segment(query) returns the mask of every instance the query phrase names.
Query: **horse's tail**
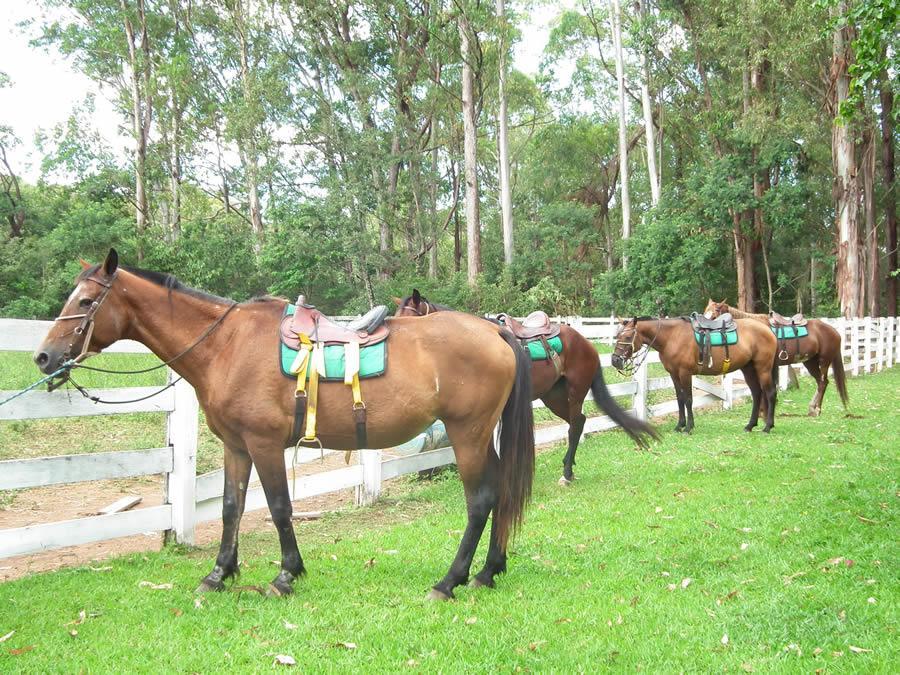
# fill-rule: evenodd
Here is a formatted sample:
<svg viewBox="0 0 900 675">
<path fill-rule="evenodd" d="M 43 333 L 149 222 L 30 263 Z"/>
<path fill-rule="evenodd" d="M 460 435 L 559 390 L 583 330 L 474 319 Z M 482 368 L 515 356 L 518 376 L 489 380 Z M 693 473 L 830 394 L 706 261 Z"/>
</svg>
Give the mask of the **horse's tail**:
<svg viewBox="0 0 900 675">
<path fill-rule="evenodd" d="M 511 347 L 515 355 L 516 367 L 513 386 L 501 416 L 499 440 L 499 460 L 500 466 L 498 503 L 494 511 L 494 525 L 500 550 L 505 552 L 508 539 L 521 523 L 526 505 L 530 499 L 535 467 L 535 451 L 530 358 L 518 341 L 509 331 L 502 329 L 499 334 Z"/>
<path fill-rule="evenodd" d="M 659 440 L 659 436 L 653 426 L 631 415 L 619 406 L 609 393 L 602 372 L 602 366 L 598 360 L 597 369 L 591 384 L 591 390 L 596 405 L 629 435 L 640 448 L 649 446 L 648 437 Z"/>
<path fill-rule="evenodd" d="M 838 348 L 838 352 L 832 360 L 832 369 L 836 386 L 845 409 L 849 408 L 849 398 L 846 385 L 846 378 L 844 368 L 842 352 Z"/>
</svg>

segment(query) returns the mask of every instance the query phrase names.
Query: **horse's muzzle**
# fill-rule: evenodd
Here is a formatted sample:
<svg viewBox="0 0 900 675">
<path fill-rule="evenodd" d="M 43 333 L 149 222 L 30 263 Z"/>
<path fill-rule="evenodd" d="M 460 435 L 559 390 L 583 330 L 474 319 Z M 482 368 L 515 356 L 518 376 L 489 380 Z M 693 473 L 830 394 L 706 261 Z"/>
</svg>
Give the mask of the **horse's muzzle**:
<svg viewBox="0 0 900 675">
<path fill-rule="evenodd" d="M 614 353 L 611 357 L 611 363 L 613 367 L 617 370 L 622 370 L 624 366 L 624 359 L 619 355 Z"/>
</svg>

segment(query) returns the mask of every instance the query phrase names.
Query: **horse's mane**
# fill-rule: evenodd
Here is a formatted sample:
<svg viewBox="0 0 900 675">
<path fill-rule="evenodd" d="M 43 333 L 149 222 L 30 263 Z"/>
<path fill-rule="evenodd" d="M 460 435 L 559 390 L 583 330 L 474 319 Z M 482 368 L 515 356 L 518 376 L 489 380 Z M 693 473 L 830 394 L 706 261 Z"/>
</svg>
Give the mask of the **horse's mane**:
<svg viewBox="0 0 900 675">
<path fill-rule="evenodd" d="M 217 303 L 232 304 L 232 300 L 188 286 L 171 274 L 127 266 L 121 266 L 124 270 L 165 289 L 170 292 L 177 292 L 208 301 Z M 96 273 L 101 266 L 95 265 L 84 270 L 79 276 L 78 282 Z M 253 297 L 249 302 L 263 302 L 280 300 L 266 295 Z"/>
</svg>

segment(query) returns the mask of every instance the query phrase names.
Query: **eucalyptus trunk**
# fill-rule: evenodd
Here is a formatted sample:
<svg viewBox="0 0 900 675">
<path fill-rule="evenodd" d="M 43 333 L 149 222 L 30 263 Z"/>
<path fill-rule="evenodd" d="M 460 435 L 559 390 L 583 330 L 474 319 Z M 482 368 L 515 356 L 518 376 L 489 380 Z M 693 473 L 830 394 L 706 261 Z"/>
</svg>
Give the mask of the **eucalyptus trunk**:
<svg viewBox="0 0 900 675">
<path fill-rule="evenodd" d="M 506 92 L 506 76 L 507 60 L 506 30 L 507 26 L 504 0 L 496 0 L 496 12 L 500 22 L 499 69 L 498 87 L 499 107 L 499 128 L 498 139 L 499 151 L 498 155 L 499 163 L 500 197 L 503 241 L 504 245 L 504 260 L 507 265 L 511 264 L 514 256 L 513 225 L 510 178 L 510 169 L 508 139 L 508 118 Z"/>
<path fill-rule="evenodd" d="M 630 203 L 628 173 L 628 146 L 626 121 L 624 65 L 621 36 L 621 21 L 619 0 L 609 0 L 611 21 L 616 65 L 616 76 L 618 88 L 619 144 L 619 156 L 621 181 L 620 194 L 622 217 L 622 239 L 627 240 L 630 236 Z M 623 268 L 627 268 L 627 257 L 623 252 L 622 261 Z"/>
<path fill-rule="evenodd" d="M 467 278 L 470 285 L 475 285 L 478 276 L 482 271 L 480 227 L 480 215 L 477 170 L 476 139 L 477 132 L 474 93 L 474 78 L 472 64 L 474 56 L 471 43 L 471 28 L 467 17 L 461 12 L 458 22 L 461 41 L 462 67 L 462 106 L 464 133 L 464 170 L 466 187 L 465 194 L 466 227 L 467 235 Z"/>
<path fill-rule="evenodd" d="M 883 73 L 880 85 L 882 147 L 882 177 L 884 189 L 883 203 L 885 230 L 885 241 L 887 253 L 886 276 L 886 304 L 885 315 L 896 316 L 898 296 L 897 259 L 897 226 L 895 180 L 895 157 L 893 115 L 893 98 L 892 84 L 888 78 L 887 73 Z"/>
<path fill-rule="evenodd" d="M 641 83 L 641 96 L 646 142 L 647 166 L 651 192 L 651 204 L 656 207 L 660 198 L 660 183 L 657 171 L 655 143 L 655 133 L 652 110 L 652 104 L 650 92 L 650 81 L 646 48 L 642 45 L 640 51 Z M 643 21 L 646 16 L 646 0 L 638 0 L 638 10 Z"/>
</svg>

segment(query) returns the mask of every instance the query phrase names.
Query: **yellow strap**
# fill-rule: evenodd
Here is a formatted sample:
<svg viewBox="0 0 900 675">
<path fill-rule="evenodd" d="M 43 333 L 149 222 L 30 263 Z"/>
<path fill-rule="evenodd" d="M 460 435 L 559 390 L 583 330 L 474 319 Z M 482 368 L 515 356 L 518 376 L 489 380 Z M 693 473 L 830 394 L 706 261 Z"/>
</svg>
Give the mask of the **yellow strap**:
<svg viewBox="0 0 900 675">
<path fill-rule="evenodd" d="M 319 374 L 324 372 L 324 345 L 321 343 L 317 343 L 312 352 L 310 360 L 312 364 L 309 374 L 309 384 L 307 414 L 305 435 L 303 440 L 308 442 L 317 438 L 316 432 Z"/>
<path fill-rule="evenodd" d="M 727 373 L 731 362 L 729 358 L 725 358 L 723 361 L 721 374 L 723 374 L 723 375 Z"/>
<path fill-rule="evenodd" d="M 354 408 L 359 407 L 363 405 L 363 399 L 362 401 L 360 382 L 358 373 L 354 375 L 351 383 L 351 387 L 353 398 L 354 404 Z"/>
<path fill-rule="evenodd" d="M 310 361 L 309 357 L 312 349 L 312 344 L 309 338 L 306 334 L 299 334 L 300 342 L 298 353 L 293 362 L 290 368 L 290 372 L 297 376 L 297 385 L 296 392 L 301 393 L 305 392 L 308 368 Z"/>
</svg>

